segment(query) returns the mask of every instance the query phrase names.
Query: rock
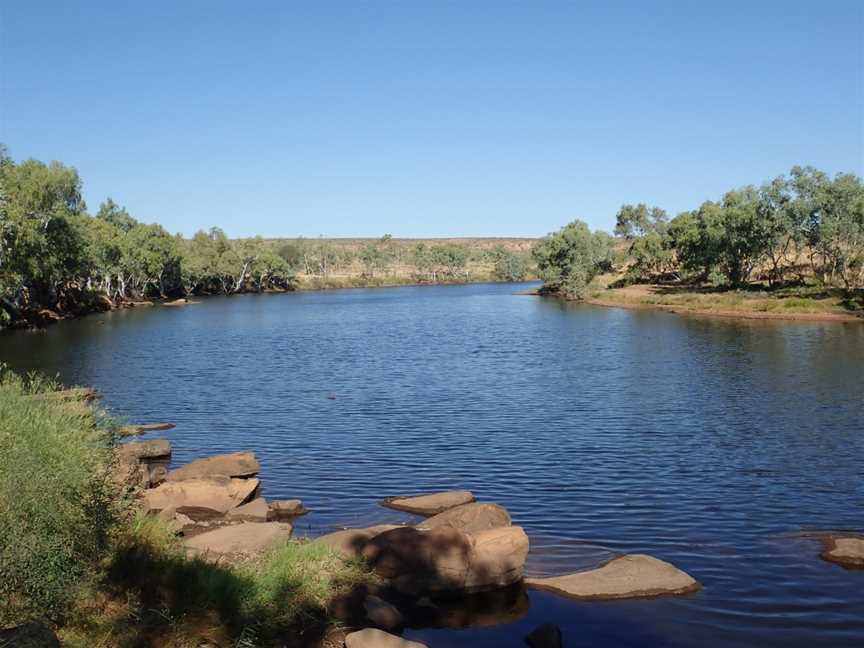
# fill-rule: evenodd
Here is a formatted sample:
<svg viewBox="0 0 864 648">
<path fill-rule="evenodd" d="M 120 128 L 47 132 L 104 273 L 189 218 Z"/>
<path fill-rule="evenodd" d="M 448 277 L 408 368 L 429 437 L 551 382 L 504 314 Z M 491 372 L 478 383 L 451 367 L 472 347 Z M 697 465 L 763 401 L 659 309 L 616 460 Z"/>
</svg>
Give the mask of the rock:
<svg viewBox="0 0 864 648">
<path fill-rule="evenodd" d="M 313 542 L 324 544 L 334 549 L 349 559 L 361 556 L 364 548 L 371 539 L 384 532 L 392 529 L 401 528 L 397 525 L 379 525 L 379 526 L 357 529 L 347 529 L 338 531 L 316 538 Z"/>
<path fill-rule="evenodd" d="M 479 593 L 455 597 L 436 597 L 434 603 L 427 597 L 410 600 L 410 604 L 399 610 L 405 616 L 405 626 L 413 628 L 460 628 L 497 626 L 516 622 L 527 616 L 530 604 L 527 593 L 519 584 L 510 587 Z"/>
<path fill-rule="evenodd" d="M 379 576 L 389 580 L 394 587 L 401 592 L 412 595 L 442 592 L 461 592 L 466 593 L 486 591 L 513 584 L 521 579 L 529 545 L 527 536 L 520 527 L 507 527 L 487 530 L 476 534 L 467 534 L 456 529 L 444 526 L 424 531 L 409 527 L 397 528 L 380 534 L 368 541 L 362 554 L 372 565 Z"/>
<path fill-rule="evenodd" d="M 152 424 L 146 424 L 130 425 L 121 427 L 119 431 L 119 436 L 136 436 L 155 431 L 162 431 L 172 429 L 176 427 L 175 424 L 169 423 L 154 423 Z"/>
<path fill-rule="evenodd" d="M 424 516 L 433 516 L 459 505 L 475 502 L 475 496 L 469 491 L 448 491 L 417 496 L 390 498 L 382 502 L 383 506 L 397 510 Z"/>
<path fill-rule="evenodd" d="M 345 644 L 346 648 L 427 648 L 426 644 L 406 640 L 378 629 L 366 628 L 366 629 L 348 634 L 345 639 Z"/>
<path fill-rule="evenodd" d="M 419 529 L 431 529 L 439 527 L 451 527 L 469 533 L 479 532 L 487 529 L 510 526 L 511 518 L 507 510 L 496 504 L 475 502 L 454 507 L 436 515 L 414 526 Z"/>
<path fill-rule="evenodd" d="M 392 630 L 402 626 L 404 622 L 403 617 L 399 610 L 393 605 L 374 595 L 368 595 L 364 601 L 363 605 L 369 620 L 376 626 L 385 630 Z"/>
<path fill-rule="evenodd" d="M 271 519 L 282 519 L 294 517 L 301 515 L 305 515 L 308 511 L 301 500 L 295 499 L 293 500 L 278 500 L 270 503 L 270 515 Z"/>
<path fill-rule="evenodd" d="M 231 479 L 227 477 L 219 476 L 205 479 L 192 479 L 179 482 L 167 482 L 155 488 L 143 492 L 145 510 L 156 512 L 169 508 L 173 508 L 197 521 L 224 515 L 229 511 L 240 506 L 253 498 L 259 486 L 259 480 L 255 478 L 249 479 Z"/>
<path fill-rule="evenodd" d="M 599 568 L 559 577 L 530 579 L 524 581 L 529 588 L 550 591 L 573 599 L 613 599 L 647 597 L 683 594 L 697 591 L 702 586 L 689 575 L 668 563 L 648 555 L 634 554 L 615 558 Z"/>
<path fill-rule="evenodd" d="M 60 648 L 61 645 L 57 637 L 49 627 L 41 623 L 30 623 L 20 626 L 4 630 L 0 630 L 0 645 L 3 648 Z"/>
<path fill-rule="evenodd" d="M 233 520 L 258 521 L 263 522 L 268 520 L 269 509 L 266 500 L 260 497 L 227 512 L 226 518 Z"/>
<path fill-rule="evenodd" d="M 256 476 L 260 470 L 260 466 L 253 452 L 236 452 L 199 459 L 169 472 L 166 481 L 173 482 L 217 476 L 222 476 L 236 478 L 246 478 Z"/>
<path fill-rule="evenodd" d="M 184 541 L 184 546 L 192 550 L 217 557 L 226 556 L 240 556 L 244 557 L 253 556 L 264 552 L 279 543 L 288 541 L 292 533 L 292 526 L 286 523 L 272 522 L 255 523 L 251 522 L 245 522 L 237 525 L 225 526 L 196 535 Z"/>
<path fill-rule="evenodd" d="M 864 538 L 858 537 L 831 537 L 826 540 L 826 548 L 820 556 L 825 560 L 835 563 L 847 568 L 860 568 L 864 569 Z"/>
<path fill-rule="evenodd" d="M 529 634 L 525 638 L 525 643 L 532 648 L 563 648 L 562 632 L 556 624 L 547 623 L 536 628 Z"/>
<path fill-rule="evenodd" d="M 152 440 L 126 443 L 119 446 L 117 449 L 118 456 L 123 460 L 136 461 L 155 459 L 168 459 L 171 455 L 171 446 L 169 441 L 164 439 L 156 439 Z"/>
<path fill-rule="evenodd" d="M 181 534 L 184 528 L 195 525 L 195 521 L 183 514 L 178 512 L 172 508 L 161 510 L 158 514 L 159 519 L 165 522 L 167 527 L 176 535 Z"/>
</svg>

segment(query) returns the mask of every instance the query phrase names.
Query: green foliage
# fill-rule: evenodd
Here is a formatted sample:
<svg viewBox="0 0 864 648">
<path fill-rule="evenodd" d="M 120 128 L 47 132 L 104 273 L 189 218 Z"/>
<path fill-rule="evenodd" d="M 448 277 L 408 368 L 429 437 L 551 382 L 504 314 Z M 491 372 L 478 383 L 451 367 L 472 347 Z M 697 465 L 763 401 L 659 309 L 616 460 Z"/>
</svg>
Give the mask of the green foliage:
<svg viewBox="0 0 864 648">
<path fill-rule="evenodd" d="M 520 281 L 526 278 L 529 271 L 529 260 L 523 255 L 506 250 L 503 246 L 499 245 L 492 252 L 492 256 L 494 263 L 494 272 L 496 277 L 501 280 L 508 281 Z"/>
<path fill-rule="evenodd" d="M 592 232 L 584 222 L 577 220 L 567 225 L 556 233 L 548 235 L 535 246 L 532 253 L 537 263 L 539 273 L 544 282 L 544 289 L 572 298 L 583 299 L 588 285 L 595 276 L 611 269 L 613 254 L 612 238 L 605 232 Z"/>
<path fill-rule="evenodd" d="M 467 279 L 468 275 L 466 269 L 469 253 L 464 246 L 453 243 L 430 245 L 421 243 L 416 246 L 412 257 L 412 261 L 420 277 L 431 282 L 446 280 Z"/>
<path fill-rule="evenodd" d="M 118 510 L 112 500 L 112 489 L 107 469 L 113 438 L 99 426 L 98 412 L 78 402 L 55 398 L 41 392 L 52 386 L 37 380 L 26 381 L 4 371 L 0 377 L 0 627 L 34 616 L 56 619 L 62 617 L 81 586 L 94 571 L 97 560 L 105 553 Z"/>
</svg>

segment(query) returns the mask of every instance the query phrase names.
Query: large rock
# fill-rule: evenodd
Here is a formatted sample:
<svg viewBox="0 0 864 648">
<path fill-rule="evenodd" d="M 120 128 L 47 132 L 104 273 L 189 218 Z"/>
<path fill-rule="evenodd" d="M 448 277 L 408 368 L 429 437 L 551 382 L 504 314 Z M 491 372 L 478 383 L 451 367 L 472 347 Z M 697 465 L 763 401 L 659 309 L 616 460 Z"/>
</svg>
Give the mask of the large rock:
<svg viewBox="0 0 864 648">
<path fill-rule="evenodd" d="M 290 538 L 292 533 L 292 525 L 285 523 L 273 522 L 256 523 L 252 522 L 245 522 L 237 525 L 226 526 L 194 536 L 184 541 L 184 545 L 189 549 L 205 554 L 217 557 L 229 556 L 234 557 L 245 557 L 257 555 L 281 543 L 287 542 Z"/>
<path fill-rule="evenodd" d="M 255 478 L 249 479 L 233 479 L 221 476 L 204 479 L 192 479 L 179 482 L 167 482 L 153 489 L 145 491 L 143 495 L 146 510 L 156 512 L 170 508 L 186 515 L 195 520 L 204 520 L 225 515 L 229 511 L 242 505 L 253 498 L 259 486 L 259 480 Z"/>
<path fill-rule="evenodd" d="M 469 491 L 448 491 L 424 495 L 405 497 L 398 497 L 390 498 L 382 502 L 383 506 L 397 510 L 424 516 L 433 516 L 459 505 L 475 502 L 475 496 Z"/>
<path fill-rule="evenodd" d="M 371 563 L 378 574 L 389 581 L 397 590 L 410 595 L 434 594 L 440 592 L 459 592 L 466 593 L 486 591 L 510 585 L 521 580 L 529 545 L 527 536 L 520 527 L 509 527 L 486 530 L 475 534 L 468 534 L 450 527 L 440 527 L 424 531 L 409 527 L 403 527 L 382 533 L 369 541 L 363 551 L 363 556 Z"/>
<path fill-rule="evenodd" d="M 425 644 L 406 640 L 378 629 L 368 628 L 366 629 L 348 634 L 345 639 L 345 644 L 346 648 L 427 648 Z"/>
<path fill-rule="evenodd" d="M 371 527 L 356 529 L 346 529 L 338 531 L 316 538 L 313 542 L 324 544 L 335 550 L 347 558 L 352 559 L 361 556 L 364 549 L 369 541 L 383 532 L 402 527 L 395 525 L 380 525 Z"/>
<path fill-rule="evenodd" d="M 60 648 L 61 645 L 57 637 L 52 630 L 42 623 L 30 623 L 20 626 L 4 630 L 0 630 L 0 647 L 5 648 Z"/>
<path fill-rule="evenodd" d="M 702 586 L 688 574 L 668 563 L 648 555 L 634 554 L 615 558 L 599 568 L 559 577 L 526 579 L 525 584 L 530 588 L 549 591 L 574 599 L 614 599 L 648 597 L 683 594 L 697 591 Z"/>
<path fill-rule="evenodd" d="M 262 522 L 267 521 L 269 516 L 269 506 L 264 498 L 259 497 L 247 503 L 229 511 L 225 514 L 227 519 L 236 520 Z"/>
<path fill-rule="evenodd" d="M 118 456 L 123 460 L 130 461 L 140 461 L 158 459 L 168 459 L 171 455 L 171 446 L 169 441 L 164 439 L 157 439 L 153 440 L 126 443 L 119 446 L 117 449 Z"/>
<path fill-rule="evenodd" d="M 237 478 L 246 478 L 256 476 L 260 470 L 260 466 L 253 452 L 236 452 L 199 459 L 169 472 L 167 476 L 167 481 L 182 481 L 192 479 L 197 479 L 215 476 L 221 476 Z"/>
<path fill-rule="evenodd" d="M 487 503 L 469 503 L 452 508 L 436 515 L 414 526 L 419 529 L 431 529 L 441 527 L 449 527 L 469 533 L 473 533 L 493 528 L 511 526 L 511 518 L 507 510 L 497 504 Z"/>
<path fill-rule="evenodd" d="M 847 568 L 864 569 L 864 538 L 858 537 L 834 537 L 826 539 L 826 547 L 821 555 L 823 559 L 840 565 Z"/>
<path fill-rule="evenodd" d="M 376 626 L 382 629 L 390 631 L 401 627 L 404 623 L 403 617 L 398 608 L 377 596 L 372 595 L 368 595 L 363 602 L 363 606 L 369 621 Z"/>
</svg>

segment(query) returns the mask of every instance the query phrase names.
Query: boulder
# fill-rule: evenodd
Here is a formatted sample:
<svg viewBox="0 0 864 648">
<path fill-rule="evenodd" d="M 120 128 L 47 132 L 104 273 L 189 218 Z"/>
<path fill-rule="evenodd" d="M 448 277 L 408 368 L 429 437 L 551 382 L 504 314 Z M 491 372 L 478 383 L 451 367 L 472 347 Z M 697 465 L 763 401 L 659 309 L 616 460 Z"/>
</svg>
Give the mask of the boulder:
<svg viewBox="0 0 864 648">
<path fill-rule="evenodd" d="M 397 510 L 424 516 L 433 516 L 459 505 L 475 502 L 475 496 L 469 491 L 448 491 L 424 495 L 389 498 L 382 502 L 383 506 Z"/>
<path fill-rule="evenodd" d="M 232 520 L 255 521 L 263 522 L 268 520 L 269 508 L 265 499 L 260 497 L 227 512 L 225 517 Z"/>
<path fill-rule="evenodd" d="M 536 628 L 525 637 L 525 643 L 531 648 L 563 648 L 563 643 L 562 632 L 557 625 L 550 623 L 546 623 Z"/>
<path fill-rule="evenodd" d="M 374 595 L 368 595 L 364 601 L 363 606 L 368 619 L 376 626 L 385 630 L 393 630 L 400 627 L 404 624 L 403 616 L 395 606 Z"/>
<path fill-rule="evenodd" d="M 364 549 L 368 542 L 379 534 L 392 529 L 401 528 L 397 525 L 380 525 L 371 527 L 358 529 L 346 529 L 338 531 L 316 538 L 313 542 L 324 544 L 337 551 L 347 558 L 351 559 L 361 556 Z"/>
<path fill-rule="evenodd" d="M 282 519 L 295 517 L 301 515 L 305 515 L 308 511 L 301 500 L 295 499 L 293 500 L 278 500 L 270 503 L 270 515 L 271 519 Z"/>
<path fill-rule="evenodd" d="M 348 634 L 345 639 L 345 644 L 346 648 L 427 648 L 426 644 L 406 640 L 378 629 L 366 628 L 366 629 Z"/>
<path fill-rule="evenodd" d="M 826 540 L 826 546 L 821 556 L 825 560 L 835 563 L 847 568 L 858 569 L 864 569 L 864 538 L 860 537 L 831 537 Z"/>
<path fill-rule="evenodd" d="M 197 521 L 222 516 L 229 511 L 242 505 L 253 498 L 259 486 L 259 480 L 255 478 L 249 479 L 235 479 L 220 476 L 204 479 L 192 479 L 179 482 L 167 482 L 153 489 L 143 492 L 145 510 L 156 512 L 170 508 L 182 513 Z"/>
<path fill-rule="evenodd" d="M 372 565 L 378 575 L 388 580 L 399 591 L 413 596 L 443 592 L 472 593 L 486 591 L 510 585 L 521 580 L 529 545 L 527 536 L 520 527 L 507 527 L 487 530 L 476 534 L 468 534 L 453 528 L 444 526 L 428 530 L 420 530 L 410 527 L 397 528 L 380 534 L 368 541 L 362 554 Z"/>
<path fill-rule="evenodd" d="M 419 529 L 431 529 L 441 527 L 449 527 L 469 533 L 477 532 L 493 528 L 511 526 L 511 518 L 507 510 L 496 504 L 475 502 L 454 507 L 427 519 L 421 523 L 414 526 Z"/>
<path fill-rule="evenodd" d="M 236 478 L 247 478 L 256 476 L 260 470 L 260 466 L 253 452 L 236 452 L 199 459 L 169 472 L 166 481 L 173 482 L 217 476 L 222 476 Z"/>
<path fill-rule="evenodd" d="M 196 535 L 184 541 L 184 546 L 191 550 L 215 557 L 229 556 L 234 557 L 247 557 L 257 555 L 281 543 L 287 542 L 290 538 L 292 533 L 292 526 L 286 523 L 272 522 L 245 522 L 237 525 L 225 526 Z"/>
<path fill-rule="evenodd" d="M 117 453 L 121 460 L 132 461 L 139 461 L 157 459 L 168 459 L 171 455 L 171 446 L 169 441 L 164 439 L 157 439 L 153 440 L 126 443 L 121 445 L 117 449 Z"/>
<path fill-rule="evenodd" d="M 3 630 L 0 630 L 0 645 L 3 648 L 60 648 L 61 645 L 57 637 L 51 629 L 44 624 L 32 622 L 27 624 Z"/>
<path fill-rule="evenodd" d="M 526 579 L 525 584 L 530 588 L 549 591 L 574 599 L 615 599 L 649 597 L 690 593 L 699 590 L 702 586 L 688 574 L 668 563 L 648 555 L 634 554 L 615 558 L 599 568 L 559 577 Z"/>
</svg>

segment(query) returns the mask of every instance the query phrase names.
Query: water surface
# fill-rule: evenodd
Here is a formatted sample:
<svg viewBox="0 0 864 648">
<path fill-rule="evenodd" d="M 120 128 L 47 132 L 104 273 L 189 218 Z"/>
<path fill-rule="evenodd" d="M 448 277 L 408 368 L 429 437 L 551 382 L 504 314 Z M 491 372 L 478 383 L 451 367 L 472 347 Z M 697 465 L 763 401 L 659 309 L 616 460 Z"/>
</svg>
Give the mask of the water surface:
<svg viewBox="0 0 864 648">
<path fill-rule="evenodd" d="M 559 623 L 567 646 L 864 646 L 864 575 L 819 560 L 820 543 L 800 533 L 811 529 L 864 529 L 864 326 L 857 323 L 758 322 L 683 317 L 660 312 L 605 309 L 513 294 L 524 287 L 501 284 L 341 291 L 206 299 L 186 308 L 139 308 L 64 322 L 41 334 L 17 332 L 0 335 L 0 359 L 17 368 L 58 372 L 64 381 L 98 386 L 105 404 L 134 422 L 174 421 L 178 428 L 160 435 L 172 440 L 175 465 L 211 453 L 253 449 L 261 459 L 264 494 L 269 498 L 301 498 L 313 512 L 298 523 L 299 534 L 316 535 L 336 528 L 410 519 L 375 504 L 386 496 L 450 488 L 469 488 L 481 499 L 504 504 L 531 537 L 530 575 L 551 575 L 589 567 L 620 553 L 643 551 L 674 563 L 704 583 L 703 591 L 687 597 L 637 601 L 579 603 L 532 591 L 519 619 L 495 626 L 453 630 L 415 629 L 405 633 L 438 646 L 525 646 L 521 638 L 541 622 Z"/>
</svg>

